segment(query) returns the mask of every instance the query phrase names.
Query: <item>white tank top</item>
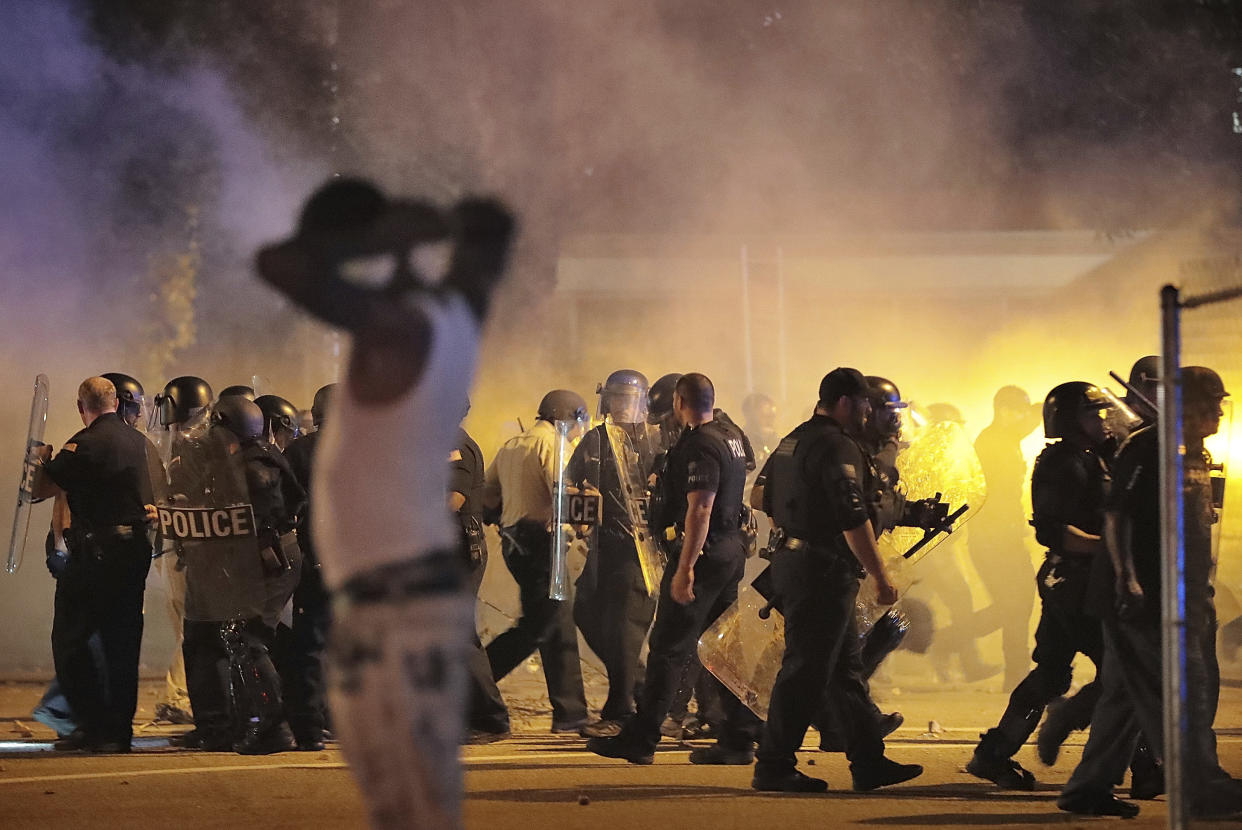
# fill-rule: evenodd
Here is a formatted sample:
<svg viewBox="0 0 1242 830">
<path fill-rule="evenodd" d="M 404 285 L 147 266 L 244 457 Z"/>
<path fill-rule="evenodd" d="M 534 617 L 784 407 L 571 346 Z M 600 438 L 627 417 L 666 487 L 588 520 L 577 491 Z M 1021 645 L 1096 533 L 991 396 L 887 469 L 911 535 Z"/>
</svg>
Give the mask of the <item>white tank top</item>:
<svg viewBox="0 0 1242 830">
<path fill-rule="evenodd" d="M 351 397 L 347 382 L 333 399 L 314 464 L 312 484 L 314 535 L 326 586 L 336 589 L 356 574 L 389 564 L 415 559 L 434 550 L 456 545 L 459 540 L 447 507 L 448 458 L 456 444 L 458 426 L 465 410 L 477 356 L 479 323 L 465 299 L 458 293 L 410 295 L 409 304 L 421 309 L 430 328 L 430 346 L 421 378 L 404 397 L 380 406 L 362 405 Z"/>
</svg>

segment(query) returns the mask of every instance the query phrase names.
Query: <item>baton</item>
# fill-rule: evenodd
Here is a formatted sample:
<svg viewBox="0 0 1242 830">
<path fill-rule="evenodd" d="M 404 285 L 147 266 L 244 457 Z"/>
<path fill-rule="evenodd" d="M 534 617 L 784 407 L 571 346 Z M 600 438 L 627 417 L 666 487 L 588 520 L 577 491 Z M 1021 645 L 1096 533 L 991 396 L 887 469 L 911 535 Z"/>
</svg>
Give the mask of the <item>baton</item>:
<svg viewBox="0 0 1242 830">
<path fill-rule="evenodd" d="M 905 559 L 909 559 L 924 547 L 933 539 L 942 532 L 947 534 L 953 532 L 952 524 L 969 509 L 969 504 L 964 504 L 947 517 L 943 523 L 935 528 L 926 530 L 923 537 L 901 556 Z"/>
</svg>

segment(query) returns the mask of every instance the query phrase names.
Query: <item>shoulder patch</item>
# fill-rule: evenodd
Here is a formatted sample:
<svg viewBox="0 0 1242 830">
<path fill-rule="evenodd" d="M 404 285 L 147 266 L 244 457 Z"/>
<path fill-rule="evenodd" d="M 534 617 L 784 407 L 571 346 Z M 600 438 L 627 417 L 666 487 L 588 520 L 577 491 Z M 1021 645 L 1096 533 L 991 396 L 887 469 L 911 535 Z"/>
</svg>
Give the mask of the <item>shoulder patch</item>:
<svg viewBox="0 0 1242 830">
<path fill-rule="evenodd" d="M 69 452 L 75 452 L 77 448 L 77 443 L 73 442 L 68 442 L 63 446 L 62 450 Z"/>
<path fill-rule="evenodd" d="M 857 472 L 855 466 L 851 464 L 844 464 L 840 467 L 845 478 L 856 479 L 857 477 Z"/>
<path fill-rule="evenodd" d="M 450 454 L 448 459 L 450 463 L 462 460 L 463 457 L 461 451 L 458 449 L 453 449 Z"/>
</svg>

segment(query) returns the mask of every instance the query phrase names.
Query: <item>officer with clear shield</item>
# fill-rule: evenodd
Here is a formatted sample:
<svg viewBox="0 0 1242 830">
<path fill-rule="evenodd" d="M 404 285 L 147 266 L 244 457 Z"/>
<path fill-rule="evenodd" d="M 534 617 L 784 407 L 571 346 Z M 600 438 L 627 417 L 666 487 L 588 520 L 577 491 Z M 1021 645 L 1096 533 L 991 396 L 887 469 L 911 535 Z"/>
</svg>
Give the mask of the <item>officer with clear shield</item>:
<svg viewBox="0 0 1242 830">
<path fill-rule="evenodd" d="M 676 382 L 673 407 L 677 420 L 685 427 L 670 454 L 663 482 L 665 511 L 660 521 L 674 541 L 666 548 L 676 557 L 664 571 L 655 621 L 650 637 L 647 673 L 635 715 L 627 721 L 617 736 L 589 738 L 586 748 L 602 756 L 623 759 L 636 764 L 650 764 L 661 735 L 660 727 L 671 707 L 687 662 L 692 658 L 699 636 L 737 598 L 737 587 L 744 570 L 746 554 L 740 526 L 742 499 L 747 469 L 747 451 L 740 428 L 714 417 L 715 388 L 703 374 L 689 373 Z M 749 754 L 753 738 L 753 721 L 738 700 L 729 695 L 729 712 L 721 741 L 732 751 Z"/>
<path fill-rule="evenodd" d="M 279 679 L 270 658 L 271 625 L 278 614 L 276 582 L 283 584 L 300 559 L 290 533 L 302 493 L 290 471 L 287 477 L 274 459 L 280 457 L 261 441 L 264 425 L 261 409 L 240 395 L 222 398 L 212 410 L 210 422 L 181 436 L 183 464 L 171 480 L 173 506 L 160 508 L 161 532 L 181 543 L 186 564 L 185 651 L 188 684 L 197 729 L 186 738 L 185 746 L 216 751 L 234 749 L 245 754 L 264 754 L 292 747 L 283 729 Z"/>
<path fill-rule="evenodd" d="M 861 671 L 860 640 L 856 632 L 855 605 L 860 578 L 869 572 L 877 582 L 877 601 L 891 606 L 898 594 L 877 548 L 864 494 L 874 490 L 865 454 L 849 433 L 860 434 L 870 408 L 867 382 L 858 370 L 838 367 L 822 379 L 815 414 L 782 440 L 770 460 L 762 498 L 774 524 L 784 530 L 784 541 L 771 558 L 771 582 L 785 625 L 785 652 L 773 689 L 758 753 L 752 786 L 759 790 L 825 792 L 828 783 L 797 771 L 795 756 L 826 687 L 847 716 L 846 754 L 850 761 L 854 790 L 864 791 L 908 780 L 922 773 L 919 765 L 895 763 L 885 757 L 881 726 L 875 718 Z"/>
<path fill-rule="evenodd" d="M 154 512 L 145 438 L 118 417 L 116 387 L 102 376 L 85 379 L 78 389 L 78 411 L 86 428 L 74 435 L 50 461 L 50 446 L 37 449 L 32 494 L 39 499 L 64 493 L 72 519 L 66 532 L 69 559 L 57 582 L 55 618 L 52 640 L 58 679 L 80 727 L 57 744 L 57 748 L 104 752 L 129 752 L 132 735 L 132 721 L 137 702 L 137 673 L 142 631 L 142 604 L 151 551 L 146 524 Z M 102 642 L 106 670 L 101 672 L 89 645 L 94 635 Z"/>
<path fill-rule="evenodd" d="M 563 474 L 570 487 L 600 493 L 600 515 L 588 538 L 588 549 L 583 570 L 575 585 L 574 620 L 592 650 L 606 666 L 610 688 L 598 722 L 583 729 L 587 737 L 615 735 L 634 712 L 635 697 L 643 682 L 641 651 L 655 611 L 655 590 L 660 578 L 657 549 L 647 524 L 647 478 L 650 474 L 653 454 L 646 423 L 648 387 L 646 377 L 634 369 L 615 370 L 598 389 L 600 424 L 582 436 Z"/>
<path fill-rule="evenodd" d="M 197 376 L 182 376 L 170 380 L 154 399 L 148 436 L 156 447 L 166 468 L 164 486 L 171 480 L 184 480 L 194 462 L 194 453 L 182 453 L 187 436 L 200 431 L 205 423 L 213 396 L 210 384 Z M 155 718 L 178 724 L 193 724 L 183 647 L 186 597 L 184 546 L 179 542 L 161 534 L 160 546 L 153 563 L 163 582 L 165 591 L 165 609 L 175 640 L 162 694 L 155 706 Z M 167 501 L 167 492 L 159 498 L 161 504 Z"/>
<path fill-rule="evenodd" d="M 554 507 L 555 482 L 561 478 L 557 460 L 558 425 L 567 425 L 563 435 L 572 441 L 582 434 L 588 414 L 584 398 L 570 390 L 552 390 L 541 399 L 535 423 L 527 431 L 509 440 L 500 448 L 485 474 L 484 502 L 489 507 L 499 506 L 502 556 L 519 589 L 521 615 L 515 625 L 492 640 L 486 649 L 494 678 L 499 682 L 538 648 L 553 712 L 552 732 L 576 732 L 589 722 L 571 603 L 551 597 L 553 539 Z"/>
</svg>

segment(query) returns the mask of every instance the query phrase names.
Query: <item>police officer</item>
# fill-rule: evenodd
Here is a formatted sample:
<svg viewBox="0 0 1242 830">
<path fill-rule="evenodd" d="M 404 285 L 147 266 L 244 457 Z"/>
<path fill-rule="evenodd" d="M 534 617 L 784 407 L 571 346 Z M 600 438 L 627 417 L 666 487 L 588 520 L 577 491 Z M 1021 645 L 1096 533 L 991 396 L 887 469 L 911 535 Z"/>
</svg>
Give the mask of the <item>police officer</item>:
<svg viewBox="0 0 1242 830">
<path fill-rule="evenodd" d="M 179 724 L 193 723 L 183 647 L 186 591 L 185 563 L 180 546 L 166 539 L 153 564 L 163 582 L 165 590 L 165 609 L 174 637 L 174 647 L 166 674 L 163 696 L 155 705 L 155 715 L 159 719 Z M 187 474 L 190 456 L 182 456 L 183 434 L 189 425 L 204 417 L 213 397 L 210 385 L 204 379 L 194 376 L 183 376 L 171 379 L 153 401 L 159 425 L 149 436 L 160 448 L 160 453 L 167 466 L 166 474 L 169 480 L 181 483 Z"/>
<path fill-rule="evenodd" d="M 1104 500 L 1109 480 L 1106 463 L 1100 452 L 1108 436 L 1103 418 L 1110 403 L 1097 387 L 1081 381 L 1062 383 L 1049 392 L 1043 404 L 1044 436 L 1051 440 L 1035 462 L 1031 484 L 1032 522 L 1038 542 L 1047 548 L 1046 558 L 1035 579 L 1042 606 L 1032 658 L 1036 665 L 1012 693 L 998 726 L 984 733 L 965 769 L 972 775 L 992 781 L 1004 789 L 1033 790 L 1035 777 L 1012 758 L 1039 724 L 1045 707 L 1070 687 L 1074 657 L 1081 652 L 1099 668 L 1102 657 L 1102 636 L 1098 620 L 1085 612 L 1084 599 L 1093 560 L 1103 553 Z M 1091 681 L 1066 703 L 1058 715 L 1065 728 L 1061 741 L 1071 728 L 1086 728 L 1100 691 L 1098 681 Z M 1047 744 L 1055 739 L 1050 731 L 1042 739 Z"/>
<path fill-rule="evenodd" d="M 448 505 L 459 522 L 461 551 L 469 576 L 469 583 L 476 602 L 488 561 L 488 552 L 482 519 L 485 466 L 481 448 L 463 427 L 459 427 L 457 444 L 449 456 L 449 480 Z M 508 736 L 510 731 L 509 713 L 493 676 L 487 654 L 483 648 L 476 627 L 468 661 L 470 692 L 470 700 L 467 718 L 471 743 L 490 743 Z"/>
<path fill-rule="evenodd" d="M 236 563 L 221 561 L 221 554 L 204 541 L 196 553 L 202 569 L 190 568 L 186 589 L 202 610 L 193 610 L 184 627 L 187 677 L 197 728 L 185 746 L 217 751 L 233 749 L 242 754 L 266 754 L 291 748 L 291 737 L 284 731 L 279 677 L 269 655 L 276 622 L 297 581 L 300 554 L 290 535 L 306 495 L 288 465 L 276 450 L 262 440 L 265 418 L 257 405 L 240 395 L 222 397 L 211 412 L 211 429 L 200 443 L 188 443 L 183 449 L 189 475 L 173 479 L 173 490 L 193 500 L 204 493 L 222 503 L 250 503 L 254 513 L 254 535 L 236 541 Z M 229 679 L 235 672 L 242 679 L 235 686 Z M 210 620 L 210 610 L 222 615 Z"/>
<path fill-rule="evenodd" d="M 1057 807 L 1072 813 L 1132 817 L 1140 812 L 1136 804 L 1116 798 L 1112 789 L 1122 778 L 1140 730 L 1153 747 L 1163 746 L 1161 591 L 1162 574 L 1159 439 L 1156 427 L 1149 426 L 1130 434 L 1113 465 L 1113 484 L 1105 503 L 1105 536 L 1109 555 L 1092 574 L 1089 597 L 1093 610 L 1103 616 L 1104 664 L 1101 671 L 1101 692 L 1082 759 L 1063 789 Z M 1182 437 L 1184 445 L 1185 647 L 1188 746 L 1184 758 L 1184 781 L 1191 815 L 1199 818 L 1242 812 L 1242 787 L 1220 767 L 1211 723 L 1215 708 L 1208 655 L 1215 647 L 1215 610 L 1213 598 L 1211 528 L 1216 519 L 1210 480 L 1211 459 L 1203 440 L 1218 431 L 1222 416 L 1222 399 L 1228 395 L 1218 374 L 1207 367 L 1194 366 L 1181 369 L 1184 409 Z"/>
<path fill-rule="evenodd" d="M 324 676 L 324 658 L 331 621 L 331 602 L 323 581 L 320 564 L 313 541 L 311 483 L 316 452 L 322 437 L 322 429 L 336 384 L 328 384 L 316 391 L 311 408 L 314 430 L 293 440 L 285 451 L 285 457 L 298 482 L 308 493 L 308 499 L 296 530 L 298 543 L 303 559 L 298 582 L 294 592 L 292 625 L 278 646 L 286 721 L 291 728 L 297 749 L 305 751 L 323 750 L 328 721 L 327 692 Z"/>
<path fill-rule="evenodd" d="M 146 527 L 154 512 L 145 438 L 118 418 L 115 385 L 100 376 L 85 379 L 78 388 L 77 407 L 85 428 L 72 437 L 54 458 L 47 460 L 51 448 L 40 448 L 33 493 L 36 499 L 64 493 L 72 516 L 72 526 L 66 531 L 70 558 L 57 584 L 52 644 L 58 679 L 80 727 L 57 744 L 57 748 L 105 752 L 129 752 L 132 735 L 132 721 L 137 701 L 138 664 L 143 625 L 142 603 L 152 553 Z M 102 675 L 88 644 L 96 632 L 102 642 L 106 669 Z"/>
<path fill-rule="evenodd" d="M 235 748 L 242 754 L 267 754 L 289 749 L 291 742 L 281 723 L 284 716 L 279 676 L 270 658 L 278 628 L 287 629 L 280 622 L 300 580 L 302 555 L 294 533 L 306 503 L 306 491 L 277 446 L 268 440 L 272 434 L 290 436 L 294 431 L 290 414 L 297 411 L 286 401 L 269 395 L 266 412 L 259 398 L 252 407 L 243 405 L 244 399 L 239 396 L 217 405 L 217 418 L 232 429 L 241 440 L 240 453 L 245 469 L 247 489 L 254 510 L 259 552 L 264 564 L 265 598 L 260 619 L 247 620 L 241 633 L 252 660 L 264 678 L 262 703 L 249 716 L 250 725 Z M 262 413 L 260 430 L 256 433 L 251 422 L 254 406 Z"/>
<path fill-rule="evenodd" d="M 679 543 L 663 577 L 655 622 L 650 635 L 647 673 L 635 714 L 615 737 L 590 737 L 586 748 L 605 757 L 621 758 L 636 764 L 650 764 L 661 735 L 660 727 L 672 703 L 686 663 L 694 654 L 699 636 L 736 600 L 737 587 L 743 573 L 746 554 L 739 523 L 748 457 L 740 429 L 714 417 L 715 391 L 710 379 L 699 373 L 689 373 L 676 382 L 673 411 L 685 429 L 670 452 L 663 482 L 666 510 Z M 738 753 L 750 753 L 753 740 L 753 718 L 747 716 L 741 703 L 730 694 L 727 704 L 729 711 L 720 740 L 722 745 Z"/>
<path fill-rule="evenodd" d="M 255 390 L 249 385 L 236 384 L 228 386 L 221 390 L 219 394 L 220 399 L 235 395 L 244 397 L 248 400 L 252 401 L 256 400 Z"/>
<path fill-rule="evenodd" d="M 647 423 L 657 428 L 657 444 L 659 451 L 665 452 L 673 446 L 683 428 L 678 424 L 673 408 L 673 397 L 676 384 L 682 376 L 680 373 L 670 373 L 660 377 L 650 387 L 648 393 Z"/>
<path fill-rule="evenodd" d="M 274 395 L 262 395 L 253 400 L 264 414 L 264 436 L 267 441 L 283 452 L 299 434 L 298 410 L 287 399 Z"/>
<path fill-rule="evenodd" d="M 598 722 L 582 729 L 587 737 L 617 735 L 624 721 L 633 716 L 636 694 L 642 682 L 641 650 L 655 611 L 655 599 L 648 593 L 637 553 L 627 497 L 619 477 L 619 468 L 603 423 L 583 436 L 566 467 L 565 480 L 573 486 L 598 491 L 602 497 L 602 510 L 581 575 L 575 583 L 574 620 L 590 648 L 605 665 L 610 688 Z M 636 370 L 623 369 L 612 372 L 599 388 L 599 413 L 625 432 L 638 455 L 639 475 L 645 483 L 651 470 L 652 458 L 645 421 L 649 387 L 646 377 Z"/>
<path fill-rule="evenodd" d="M 876 579 L 878 602 L 891 605 L 898 596 L 878 552 L 864 494 L 872 488 L 866 456 L 848 432 L 860 433 L 871 406 L 864 375 L 852 368 L 837 368 L 823 378 L 814 415 L 782 440 L 771 458 L 762 498 L 774 524 L 785 531 L 784 543 L 771 557 L 772 584 L 776 595 L 775 605 L 785 619 L 785 651 L 771 697 L 768 718 L 760 741 L 752 786 L 757 790 L 825 792 L 828 782 L 806 776 L 796 769 L 796 753 L 827 686 L 834 705 L 847 714 L 846 754 L 850 761 L 854 788 L 860 792 L 908 780 L 922 773 L 920 765 L 900 765 L 886 758 L 880 726 L 873 714 L 862 673 L 859 640 L 855 632 L 854 609 L 860 579 L 867 571 Z"/>
<path fill-rule="evenodd" d="M 499 682 L 538 648 L 553 712 L 552 732 L 577 732 L 589 723 L 571 604 L 549 598 L 553 482 L 559 473 L 555 468 L 556 421 L 586 422 L 587 405 L 580 395 L 569 390 L 552 390 L 542 398 L 533 427 L 503 444 L 485 474 L 485 506 L 501 506 L 500 528 L 504 561 L 519 588 L 521 615 L 515 625 L 492 640 L 486 648 L 494 679 Z"/>
</svg>

